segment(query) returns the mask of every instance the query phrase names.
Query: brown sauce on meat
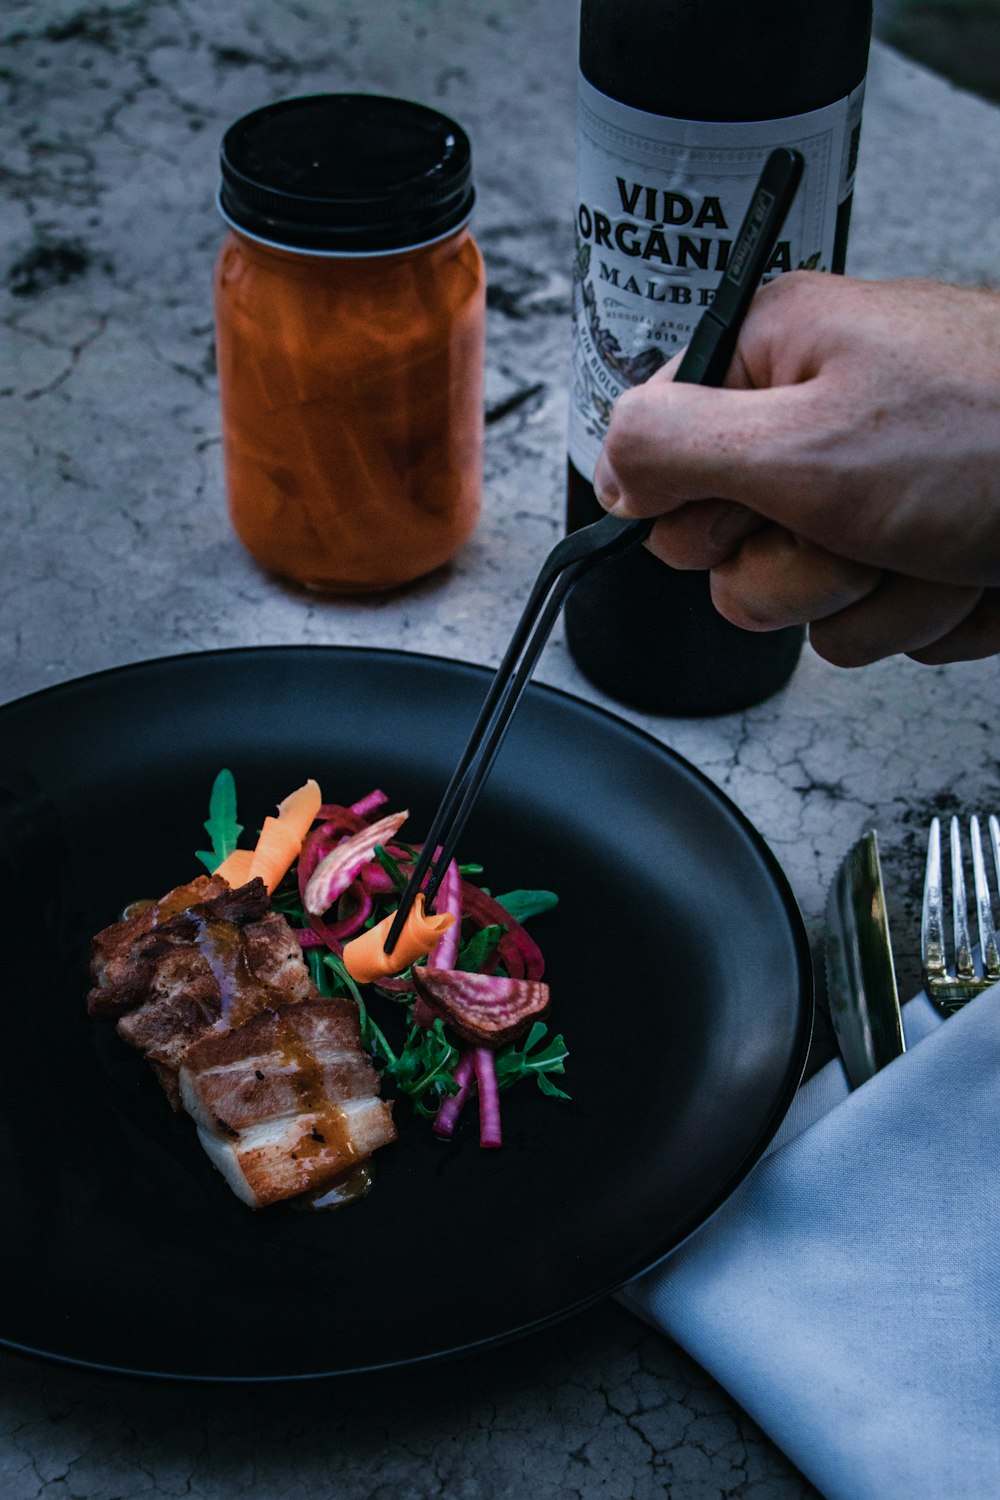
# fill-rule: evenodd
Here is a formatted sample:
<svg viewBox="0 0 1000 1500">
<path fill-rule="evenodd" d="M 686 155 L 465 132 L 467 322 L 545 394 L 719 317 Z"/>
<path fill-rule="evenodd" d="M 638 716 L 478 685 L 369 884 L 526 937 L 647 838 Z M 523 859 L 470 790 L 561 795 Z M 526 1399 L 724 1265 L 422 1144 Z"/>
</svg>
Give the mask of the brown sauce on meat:
<svg viewBox="0 0 1000 1500">
<path fill-rule="evenodd" d="M 292 1207 L 305 1211 L 322 1211 L 341 1208 L 358 1201 L 371 1191 L 375 1178 L 375 1162 L 369 1159 L 351 1167 L 344 1173 L 327 1182 L 322 1188 L 292 1200 Z"/>
<path fill-rule="evenodd" d="M 197 881 L 178 886 L 156 903 L 153 925 L 158 926 L 192 906 L 199 898 L 201 891 L 201 876 Z"/>
<path fill-rule="evenodd" d="M 155 902 L 152 898 L 136 899 L 125 907 L 121 914 L 120 920 L 125 921 L 141 912 L 149 910 L 155 906 Z"/>
<path fill-rule="evenodd" d="M 207 918 L 198 907 L 193 907 L 190 914 L 195 928 L 193 940 L 207 963 L 219 989 L 220 999 L 219 1029 L 234 1029 L 266 1007 L 273 998 L 267 986 L 253 974 L 248 963 L 243 932 L 234 923 L 224 920 Z"/>
<path fill-rule="evenodd" d="M 322 1156 L 349 1163 L 356 1155 L 344 1111 L 328 1098 L 321 1064 L 312 1050 L 302 1039 L 292 1022 L 283 1016 L 278 1027 L 276 1042 L 296 1092 L 303 1114 L 313 1116 L 312 1130 L 301 1138 L 293 1154 L 294 1158 L 304 1160 Z"/>
</svg>

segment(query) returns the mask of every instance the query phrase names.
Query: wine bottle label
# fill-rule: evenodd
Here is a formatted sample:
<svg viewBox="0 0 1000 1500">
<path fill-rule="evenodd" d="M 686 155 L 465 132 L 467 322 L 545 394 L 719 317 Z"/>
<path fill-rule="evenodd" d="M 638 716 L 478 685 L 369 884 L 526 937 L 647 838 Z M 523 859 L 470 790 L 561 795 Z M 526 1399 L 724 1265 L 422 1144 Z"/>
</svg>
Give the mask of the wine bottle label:
<svg viewBox="0 0 1000 1500">
<path fill-rule="evenodd" d="M 806 159 L 803 177 L 764 281 L 792 269 L 831 269 L 838 207 L 852 193 L 865 84 L 847 97 L 821 109 L 782 119 L 732 123 L 693 121 L 660 116 L 626 106 L 599 91 L 580 76 L 573 314 L 574 342 L 570 412 L 570 459 L 581 474 L 591 480 L 614 402 L 624 389 L 643 381 L 686 345 L 700 314 L 709 306 L 768 152 L 780 145 L 796 147 Z"/>
</svg>

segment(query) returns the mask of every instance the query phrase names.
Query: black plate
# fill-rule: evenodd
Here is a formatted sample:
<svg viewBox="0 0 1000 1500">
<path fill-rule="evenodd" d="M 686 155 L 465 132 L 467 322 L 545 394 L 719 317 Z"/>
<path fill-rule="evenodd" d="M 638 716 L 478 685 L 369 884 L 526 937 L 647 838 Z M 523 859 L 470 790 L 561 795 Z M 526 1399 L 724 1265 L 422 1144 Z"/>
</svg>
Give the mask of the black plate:
<svg viewBox="0 0 1000 1500">
<path fill-rule="evenodd" d="M 351 1372 L 449 1355 L 536 1328 L 607 1294 L 667 1254 L 721 1203 L 757 1159 L 787 1107 L 804 1065 L 812 1016 L 811 965 L 800 918 L 779 868 L 756 832 L 718 790 L 681 759 L 615 717 L 548 688 L 529 689 L 459 854 L 487 866 L 481 880 L 493 889 L 553 887 L 562 903 L 532 925 L 548 959 L 555 1022 L 569 1044 L 568 1105 L 524 1085 L 504 1096 L 505 1148 L 483 1152 L 472 1130 L 448 1146 L 396 1105 L 402 1140 L 381 1153 L 375 1193 L 346 1211 L 311 1215 L 282 1206 L 254 1214 L 237 1201 L 202 1153 L 186 1117 L 173 1117 L 144 1063 L 84 1013 L 86 941 L 133 897 L 158 894 L 193 874 L 211 781 L 223 764 L 235 771 L 242 821 L 252 830 L 289 789 L 315 774 L 328 799 L 348 802 L 377 785 L 412 810 L 412 837 L 424 831 L 488 684 L 484 669 L 404 653 L 316 647 L 226 651 L 153 661 L 70 682 L 0 708 L 0 779 L 21 794 L 7 804 L 2 921 L 7 976 L 0 1123 L 4 1232 L 0 1239 L 0 1343 L 68 1361 L 163 1377 L 266 1380 Z M 54 802 L 60 831 L 26 790 L 29 773 Z"/>
</svg>

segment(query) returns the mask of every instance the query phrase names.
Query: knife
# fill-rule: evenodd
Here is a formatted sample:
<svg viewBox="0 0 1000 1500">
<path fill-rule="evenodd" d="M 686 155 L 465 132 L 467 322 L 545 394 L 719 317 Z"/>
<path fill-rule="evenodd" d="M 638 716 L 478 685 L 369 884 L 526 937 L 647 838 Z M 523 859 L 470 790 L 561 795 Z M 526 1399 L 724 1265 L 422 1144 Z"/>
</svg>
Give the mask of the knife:
<svg viewBox="0 0 1000 1500">
<path fill-rule="evenodd" d="M 870 831 L 851 848 L 841 865 L 829 894 L 827 908 L 826 961 L 830 1014 L 851 1087 L 857 1087 L 906 1050 L 889 933 L 876 832 Z"/>
</svg>

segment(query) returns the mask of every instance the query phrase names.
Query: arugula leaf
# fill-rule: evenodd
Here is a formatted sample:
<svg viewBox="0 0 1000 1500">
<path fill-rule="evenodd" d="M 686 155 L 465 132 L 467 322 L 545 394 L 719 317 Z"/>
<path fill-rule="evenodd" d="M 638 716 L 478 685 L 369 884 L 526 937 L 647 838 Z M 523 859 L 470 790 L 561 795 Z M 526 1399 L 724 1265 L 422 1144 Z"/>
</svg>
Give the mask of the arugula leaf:
<svg viewBox="0 0 1000 1500">
<path fill-rule="evenodd" d="M 535 1074 L 535 1079 L 540 1090 L 545 1094 L 551 1097 L 556 1097 L 571 1102 L 571 1096 L 551 1082 L 546 1073 L 540 1071 Z M 552 1071 L 561 1071 L 554 1068 Z M 558 1038 L 560 1044 L 562 1039 Z"/>
<path fill-rule="evenodd" d="M 334 994 L 334 986 L 327 971 L 322 951 L 316 947 L 305 949 L 304 954 L 308 969 L 321 996 L 328 997 Z"/>
<path fill-rule="evenodd" d="M 497 1051 L 494 1059 L 498 1085 L 501 1090 L 510 1087 L 521 1079 L 533 1076 L 540 1090 L 547 1095 L 568 1100 L 572 1097 L 556 1086 L 548 1075 L 552 1073 L 564 1074 L 564 1063 L 568 1053 L 562 1034 L 553 1036 L 543 1048 L 540 1044 L 547 1033 L 547 1028 L 542 1022 L 534 1022 L 521 1048 L 512 1043 Z M 532 1047 L 538 1049 L 532 1054 Z"/>
<path fill-rule="evenodd" d="M 407 885 L 407 880 L 395 859 L 391 856 L 381 844 L 376 844 L 373 853 L 376 861 L 390 877 L 395 885 L 402 890 Z"/>
<path fill-rule="evenodd" d="M 324 956 L 324 962 L 340 982 L 341 992 L 345 991 L 352 998 L 358 1006 L 360 1011 L 365 1012 L 365 1005 L 357 985 L 340 957 L 332 953 L 327 952 Z"/>
<path fill-rule="evenodd" d="M 291 920 L 293 925 L 304 927 L 308 925 L 308 921 L 297 886 L 289 885 L 278 889 L 272 894 L 271 901 L 272 908 Z"/>
<path fill-rule="evenodd" d="M 558 896 L 551 891 L 539 890 L 516 890 L 494 898 L 517 922 L 522 923 L 534 916 L 549 910 L 558 904 Z"/>
<path fill-rule="evenodd" d="M 196 858 L 212 873 L 237 847 L 239 835 L 244 829 L 237 821 L 237 803 L 234 777 L 229 769 L 221 769 L 215 779 L 210 796 L 209 807 L 209 817 L 203 825 L 212 840 L 212 851 L 197 851 Z"/>
<path fill-rule="evenodd" d="M 506 929 L 498 924 L 479 929 L 460 949 L 456 962 L 456 969 L 478 973 L 489 954 L 499 941 Z"/>
<path fill-rule="evenodd" d="M 444 1023 L 438 1018 L 430 1029 L 411 1024 L 404 1044 L 398 1055 L 392 1048 L 384 1034 L 372 1019 L 356 987 L 350 982 L 357 999 L 363 1044 L 386 1075 L 393 1080 L 400 1092 L 408 1096 L 416 1113 L 426 1118 L 434 1116 L 443 1097 L 458 1090 L 452 1075 L 459 1053 L 444 1034 Z"/>
<path fill-rule="evenodd" d="M 358 996 L 359 1017 L 360 1021 L 362 1045 L 370 1053 L 377 1064 L 383 1067 L 397 1065 L 398 1059 L 381 1030 L 371 1018 L 362 999 Z"/>
<path fill-rule="evenodd" d="M 404 1045 L 395 1062 L 387 1065 L 385 1070 L 393 1079 L 399 1088 L 408 1095 L 416 1112 L 425 1117 L 435 1114 L 442 1096 L 458 1091 L 451 1074 L 459 1056 L 458 1051 L 445 1036 L 443 1020 L 437 1019 L 429 1029 L 415 1025 L 411 1026 Z M 429 1101 L 423 1097 L 429 1094 Z"/>
<path fill-rule="evenodd" d="M 362 1044 L 385 1074 L 392 1078 L 400 1092 L 407 1094 L 416 1112 L 425 1117 L 433 1117 L 443 1096 L 458 1091 L 451 1074 L 458 1059 L 458 1051 L 444 1035 L 443 1022 L 439 1019 L 428 1029 L 411 1024 L 403 1048 L 397 1054 L 370 1015 L 360 992 L 340 959 L 333 955 L 326 955 L 325 962 L 342 981 L 358 1005 Z"/>
</svg>

